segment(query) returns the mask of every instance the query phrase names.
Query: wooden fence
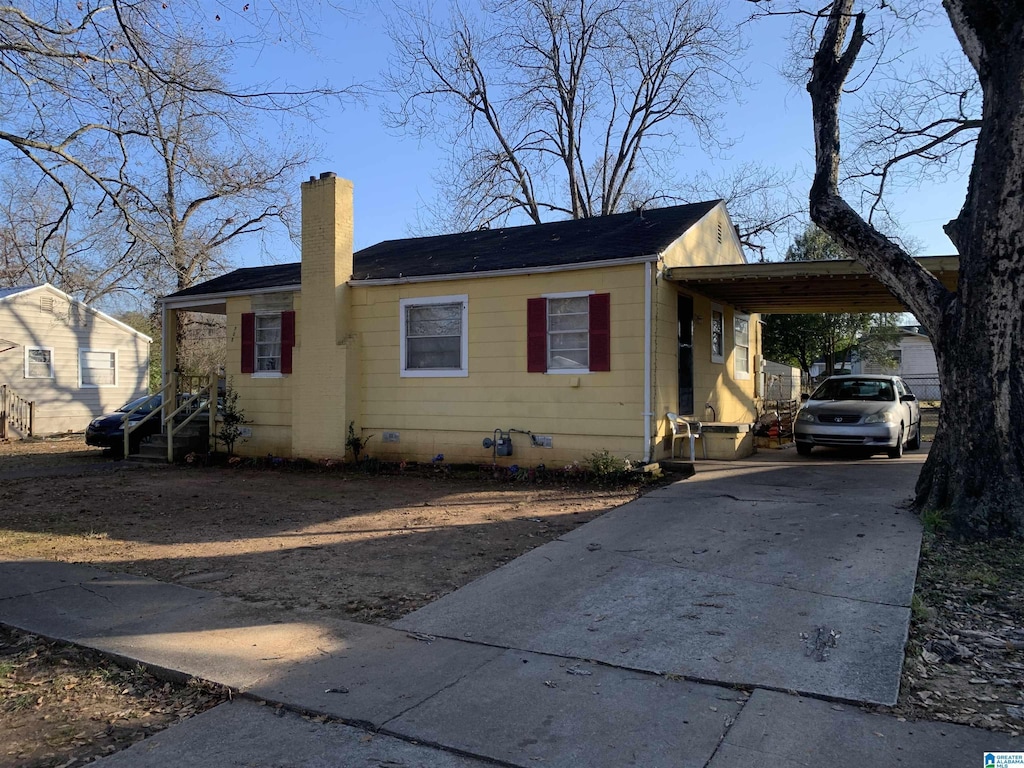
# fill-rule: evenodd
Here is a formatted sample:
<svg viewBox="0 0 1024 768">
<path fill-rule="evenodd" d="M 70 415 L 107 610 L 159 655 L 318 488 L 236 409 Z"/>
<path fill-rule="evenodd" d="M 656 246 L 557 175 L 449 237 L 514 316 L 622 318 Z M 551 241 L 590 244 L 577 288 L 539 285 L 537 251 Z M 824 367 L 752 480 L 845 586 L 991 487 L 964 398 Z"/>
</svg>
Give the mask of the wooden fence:
<svg viewBox="0 0 1024 768">
<path fill-rule="evenodd" d="M 0 439 L 8 439 L 13 428 L 21 437 L 30 437 L 33 433 L 34 409 L 34 402 L 26 400 L 19 395 L 8 385 L 0 385 Z"/>
</svg>

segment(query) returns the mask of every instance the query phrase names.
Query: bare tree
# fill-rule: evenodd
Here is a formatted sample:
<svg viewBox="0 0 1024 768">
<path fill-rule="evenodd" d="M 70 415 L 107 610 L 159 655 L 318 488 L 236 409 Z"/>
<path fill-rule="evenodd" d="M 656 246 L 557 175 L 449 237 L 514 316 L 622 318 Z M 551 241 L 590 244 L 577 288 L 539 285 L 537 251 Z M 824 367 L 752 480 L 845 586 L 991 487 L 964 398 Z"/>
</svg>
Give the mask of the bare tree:
<svg viewBox="0 0 1024 768">
<path fill-rule="evenodd" d="M 289 150 L 273 156 L 250 139 L 236 149 L 242 126 L 253 123 L 252 113 L 302 115 L 314 100 L 337 92 L 318 86 L 309 90 L 277 89 L 258 84 L 248 89 L 228 86 L 223 75 L 228 53 L 264 39 L 288 20 L 286 0 L 260 15 L 247 4 L 231 11 L 219 4 L 210 8 L 196 1 L 156 4 L 135 0 L 29 0 L 16 6 L 0 5 L 0 87 L 5 95 L 0 110 L 0 141 L 61 195 L 62 205 L 49 215 L 38 235 L 44 252 L 53 238 L 64 237 L 73 214 L 81 222 L 114 212 L 121 217 L 123 234 L 120 253 L 109 253 L 112 273 L 138 271 L 151 262 L 155 253 L 165 257 L 176 273 L 196 275 L 196 266 L 185 267 L 187 234 L 173 235 L 170 250 L 158 241 L 153 219 L 163 217 L 171 196 L 181 191 L 180 208 L 164 217 L 165 229 L 183 229 L 186 219 L 199 220 L 198 207 L 206 213 L 202 236 L 188 243 L 194 258 L 205 246 L 223 244 L 230 235 L 251 232 L 276 211 L 265 200 L 275 189 L 274 173 L 288 172 L 304 153 Z M 218 215 L 208 213 L 230 195 L 241 212 L 229 223 L 222 214 L 220 232 L 206 228 Z M 153 149 L 167 186 L 160 194 L 153 191 Z M 302 24 L 303 6 L 295 3 L 296 24 Z M 271 168 L 258 170 L 246 164 L 269 162 Z M 95 195 L 83 194 L 83 180 Z"/>
<path fill-rule="evenodd" d="M 135 273 L 133 264 L 106 257 L 117 252 L 123 247 L 123 222 L 109 211 L 101 215 L 63 218 L 55 231 L 52 226 L 61 218 L 65 203 L 59 192 L 42 181 L 32 184 L 13 174 L 0 179 L 0 285 L 29 285 L 47 282 L 88 302 L 105 297 L 118 288 L 125 290 L 142 288 L 141 276 Z M 73 189 L 75 198 L 81 202 L 89 198 L 91 190 L 77 183 Z"/>
<path fill-rule="evenodd" d="M 274 146 L 251 132 L 252 115 L 246 106 L 224 95 L 228 58 L 187 41 L 176 41 L 167 58 L 167 72 L 176 76 L 169 82 L 147 70 L 136 70 L 127 91 L 126 106 L 119 117 L 127 157 L 133 162 L 123 175 L 132 190 L 125 196 L 133 212 L 128 229 L 154 262 L 153 276 L 162 290 L 179 290 L 226 266 L 225 251 L 238 238 L 258 236 L 274 223 L 289 225 L 293 206 L 292 177 L 315 157 L 316 148 L 308 143 L 292 148 L 283 140 Z M 182 84 L 186 79 L 203 87 L 201 98 Z"/>
<path fill-rule="evenodd" d="M 389 30 L 397 49 L 385 81 L 400 97 L 399 107 L 386 113 L 391 125 L 434 138 L 452 151 L 442 178 L 449 223 L 462 230 L 502 222 L 514 212 L 535 223 L 550 215 L 582 218 L 616 212 L 675 182 L 666 179 L 667 158 L 677 159 L 686 143 L 717 150 L 728 144 L 720 126 L 721 106 L 745 81 L 737 65 L 744 47 L 738 27 L 728 21 L 719 3 L 697 0 L 491 0 L 477 17 L 454 5 L 448 18 L 438 18 L 422 8 L 399 8 Z"/>
<path fill-rule="evenodd" d="M 981 115 L 954 111 L 946 131 L 937 119 L 926 119 L 894 161 L 909 157 L 926 160 L 966 148 L 963 140 L 976 130 L 968 193 L 960 214 L 944 228 L 961 255 L 958 291 L 951 292 L 846 201 L 841 191 L 840 106 L 863 50 L 873 42 L 872 19 L 851 0 L 833 0 L 820 17 L 808 89 L 811 94 L 817 163 L 810 196 L 810 217 L 883 282 L 919 320 L 934 341 L 943 396 L 938 433 L 916 487 L 919 507 L 947 511 L 955 532 L 969 537 L 1024 536 L 1024 365 L 1024 215 L 1024 45 L 1024 8 L 1018 0 L 944 0 L 943 7 L 981 89 Z M 886 13 L 886 3 L 869 13 Z"/>
</svg>

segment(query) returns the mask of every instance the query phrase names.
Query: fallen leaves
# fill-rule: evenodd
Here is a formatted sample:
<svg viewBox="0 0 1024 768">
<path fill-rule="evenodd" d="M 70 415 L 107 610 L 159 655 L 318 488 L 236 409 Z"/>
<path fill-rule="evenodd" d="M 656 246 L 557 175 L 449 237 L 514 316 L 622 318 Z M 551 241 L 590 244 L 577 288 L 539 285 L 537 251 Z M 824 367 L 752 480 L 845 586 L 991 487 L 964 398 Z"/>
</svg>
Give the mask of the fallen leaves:
<svg viewBox="0 0 1024 768">
<path fill-rule="evenodd" d="M 1024 733 L 1024 551 L 1016 542 L 958 543 L 927 536 L 923 545 L 913 615 L 897 714 L 999 730 L 1017 735 Z"/>
<path fill-rule="evenodd" d="M 4 733 L 4 752 L 21 764 L 39 766 L 68 766 L 120 750 L 154 732 L 218 704 L 226 698 L 227 691 L 198 680 L 182 685 L 158 680 L 141 667 L 123 668 L 95 652 L 47 640 L 0 626 L 0 732 Z"/>
</svg>

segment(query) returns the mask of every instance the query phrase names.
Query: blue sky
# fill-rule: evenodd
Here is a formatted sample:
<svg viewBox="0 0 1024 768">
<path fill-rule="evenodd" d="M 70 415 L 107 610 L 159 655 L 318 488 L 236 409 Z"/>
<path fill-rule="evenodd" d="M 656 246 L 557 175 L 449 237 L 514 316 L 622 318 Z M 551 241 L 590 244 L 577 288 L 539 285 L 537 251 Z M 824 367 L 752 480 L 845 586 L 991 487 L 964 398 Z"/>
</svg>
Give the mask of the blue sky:
<svg viewBox="0 0 1024 768">
<path fill-rule="evenodd" d="M 355 193 L 355 243 L 357 250 L 383 240 L 407 237 L 414 233 L 420 206 L 438 195 L 431 176 L 443 157 L 435 145 L 394 134 L 382 125 L 378 100 L 371 98 L 364 104 L 325 102 L 321 124 L 309 132 L 323 147 L 323 160 L 295 180 L 296 187 L 308 175 L 330 170 L 353 181 Z M 751 42 L 748 75 L 758 83 L 745 94 L 744 104 L 728 106 L 726 123 L 737 140 L 726 159 L 706 160 L 701 164 L 715 176 L 744 161 L 763 161 L 795 173 L 794 194 L 801 200 L 806 199 L 813 159 L 810 107 L 806 92 L 778 74 L 787 50 L 788 21 L 768 18 L 747 27 Z M 264 48 L 254 60 L 240 60 L 236 75 L 239 83 L 271 80 L 296 87 L 326 80 L 336 87 L 373 82 L 386 65 L 391 48 L 376 8 L 363 2 L 348 16 L 326 9 L 317 24 L 320 33 L 313 41 L 316 52 L 290 50 L 284 46 Z M 921 245 L 921 255 L 949 254 L 954 250 L 940 227 L 958 213 L 966 191 L 966 175 L 941 184 L 932 183 L 907 191 L 894 201 L 903 230 Z M 925 52 L 957 46 L 947 23 L 924 32 L 916 44 Z M 300 254 L 285 238 L 273 238 L 270 243 L 272 261 L 295 261 Z M 253 266 L 269 260 L 254 247 L 241 249 L 235 256 L 241 266 Z M 692 152 L 679 167 L 680 178 L 694 169 Z M 749 13 L 750 4 L 741 0 L 731 0 L 736 13 Z"/>
</svg>

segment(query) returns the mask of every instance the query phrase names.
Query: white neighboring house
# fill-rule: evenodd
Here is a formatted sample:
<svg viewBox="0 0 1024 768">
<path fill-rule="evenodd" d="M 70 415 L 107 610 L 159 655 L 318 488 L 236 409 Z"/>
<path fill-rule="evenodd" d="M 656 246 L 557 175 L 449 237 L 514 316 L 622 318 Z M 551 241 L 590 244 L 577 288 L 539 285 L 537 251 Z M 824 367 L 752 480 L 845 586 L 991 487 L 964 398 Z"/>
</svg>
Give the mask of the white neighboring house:
<svg viewBox="0 0 1024 768">
<path fill-rule="evenodd" d="M 900 335 L 898 345 L 890 348 L 889 353 L 895 364 L 891 366 L 885 366 L 874 363 L 864 363 L 863 368 L 864 373 L 894 374 L 903 377 L 938 377 L 938 372 L 934 349 L 930 339 L 923 329 L 915 325 L 899 327 Z"/>
<path fill-rule="evenodd" d="M 933 345 L 929 337 L 919 325 L 899 326 L 900 335 L 898 345 L 889 348 L 889 354 L 895 365 L 886 366 L 875 363 L 864 363 L 862 372 L 867 373 L 894 374 L 902 377 L 914 393 L 924 400 L 938 400 L 941 396 L 938 380 L 937 364 Z"/>
<path fill-rule="evenodd" d="M 128 401 L 147 393 L 151 338 L 106 314 L 75 299 L 47 283 L 36 286 L 0 289 L 0 383 L 23 399 L 34 402 L 33 435 L 43 435 L 84 430 L 91 419 L 114 410 Z"/>
</svg>

